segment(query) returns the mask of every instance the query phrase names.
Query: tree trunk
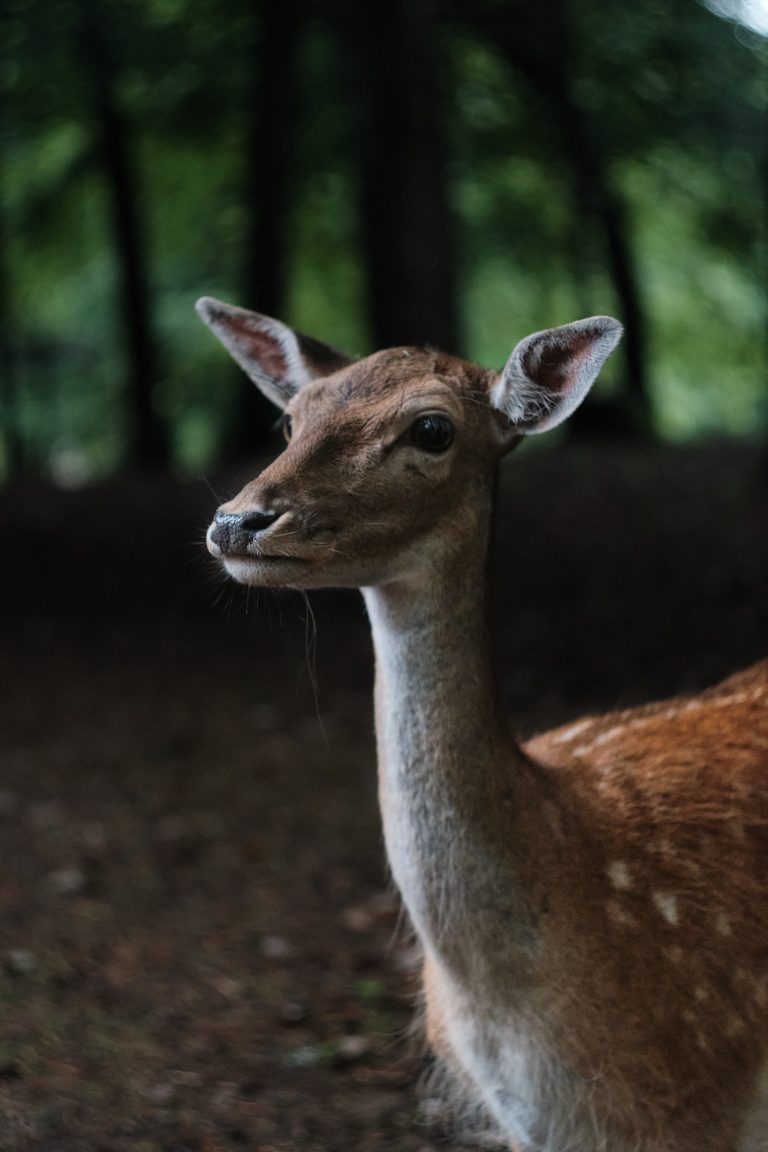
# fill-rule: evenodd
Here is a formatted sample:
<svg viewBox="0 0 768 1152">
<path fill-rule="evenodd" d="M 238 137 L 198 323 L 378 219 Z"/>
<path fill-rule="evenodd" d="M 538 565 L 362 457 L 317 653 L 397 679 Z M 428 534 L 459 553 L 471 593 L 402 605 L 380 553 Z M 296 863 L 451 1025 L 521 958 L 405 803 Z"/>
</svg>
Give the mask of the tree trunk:
<svg viewBox="0 0 768 1152">
<path fill-rule="evenodd" d="M 394 0 L 389 4 L 362 5 L 352 14 L 357 63 L 363 67 L 357 74 L 358 95 L 368 112 L 360 127 L 362 212 L 372 334 L 377 347 L 405 344 L 432 344 L 456 353 L 461 346 L 453 250 L 435 47 L 436 35 L 428 0 Z"/>
<path fill-rule="evenodd" d="M 637 431 L 643 433 L 650 432 L 652 425 L 652 412 L 647 375 L 647 356 L 646 319 L 641 290 L 623 204 L 607 184 L 603 182 L 600 214 L 606 242 L 614 287 L 620 303 L 624 327 L 623 347 L 629 412 Z"/>
<path fill-rule="evenodd" d="M 571 63 L 579 46 L 573 42 L 569 0 L 539 0 L 534 6 L 525 0 L 512 0 L 498 9 L 494 21 L 475 25 L 476 33 L 491 40 L 547 102 L 553 122 L 559 127 L 563 156 L 570 171 L 573 190 L 577 233 L 590 237 L 595 226 L 603 245 L 605 263 L 615 291 L 626 330 L 622 345 L 626 382 L 620 394 L 622 428 L 644 433 L 652 428 L 651 405 L 647 377 L 645 310 L 623 203 L 608 174 L 604 143 L 598 125 L 574 101 L 571 92 Z"/>
<path fill-rule="evenodd" d="M 6 465 L 6 480 L 13 480 L 22 476 L 25 462 L 23 446 L 19 427 L 15 343 L 11 327 L 10 280 L 7 256 L 6 228 L 2 203 L 0 198 L 0 428 Z"/>
<path fill-rule="evenodd" d="M 281 0 L 262 5 L 260 13 L 261 28 L 253 52 L 246 159 L 245 190 L 248 218 L 245 258 L 242 276 L 244 306 L 283 319 L 286 309 L 286 278 L 288 226 L 292 205 L 290 193 L 294 180 L 294 160 L 293 143 L 298 115 L 297 52 L 304 4 L 301 0 Z M 237 422 L 232 434 L 231 448 L 236 455 L 246 454 L 266 445 L 275 419 L 275 410 L 256 388 L 243 388 L 237 410 Z"/>
<path fill-rule="evenodd" d="M 589 217 L 594 218 L 603 240 L 607 265 L 616 295 L 625 329 L 622 345 L 625 373 L 625 386 L 623 390 L 624 426 L 642 434 L 648 433 L 653 425 L 646 367 L 646 323 L 644 306 L 623 202 L 606 175 L 602 152 L 582 112 L 574 104 L 569 94 L 567 80 L 563 75 L 561 82 L 553 87 L 554 107 L 563 135 L 564 149 L 572 175 L 577 212 L 589 231 Z"/>
<path fill-rule="evenodd" d="M 761 257 L 758 269 L 758 279 L 762 282 L 764 309 L 768 301 L 768 124 L 764 123 L 760 169 L 762 200 Z M 762 451 L 763 463 L 763 483 L 768 487 L 768 322 L 763 329 L 763 387 L 762 410 L 766 425 L 763 431 L 763 447 Z"/>
<path fill-rule="evenodd" d="M 166 466 L 168 458 L 167 432 L 157 414 L 154 404 L 158 373 L 158 359 L 152 327 L 150 300 L 143 235 L 139 217 L 137 181 L 130 153 L 126 124 L 115 95 L 113 81 L 115 67 L 96 7 L 91 0 L 82 0 L 81 13 L 82 59 L 89 74 L 94 100 L 94 134 L 96 158 L 105 178 L 109 196 L 110 221 L 120 280 L 120 312 L 128 362 L 128 392 L 133 426 L 130 435 L 129 459 L 142 465 Z"/>
</svg>

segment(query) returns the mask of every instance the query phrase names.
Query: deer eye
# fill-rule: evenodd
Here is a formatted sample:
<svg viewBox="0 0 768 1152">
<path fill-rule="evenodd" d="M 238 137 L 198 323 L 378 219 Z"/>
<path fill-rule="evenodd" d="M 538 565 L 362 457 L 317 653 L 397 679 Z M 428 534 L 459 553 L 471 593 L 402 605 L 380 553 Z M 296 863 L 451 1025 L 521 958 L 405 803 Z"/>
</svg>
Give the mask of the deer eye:
<svg viewBox="0 0 768 1152">
<path fill-rule="evenodd" d="M 289 414 L 285 414 L 282 419 L 281 423 L 284 439 L 288 442 L 290 442 L 292 435 L 292 420 Z"/>
<path fill-rule="evenodd" d="M 453 442 L 454 436 L 454 427 L 451 421 L 446 416 L 439 414 L 429 414 L 417 418 L 410 427 L 410 442 L 421 450 L 435 454 L 445 452 Z"/>
</svg>

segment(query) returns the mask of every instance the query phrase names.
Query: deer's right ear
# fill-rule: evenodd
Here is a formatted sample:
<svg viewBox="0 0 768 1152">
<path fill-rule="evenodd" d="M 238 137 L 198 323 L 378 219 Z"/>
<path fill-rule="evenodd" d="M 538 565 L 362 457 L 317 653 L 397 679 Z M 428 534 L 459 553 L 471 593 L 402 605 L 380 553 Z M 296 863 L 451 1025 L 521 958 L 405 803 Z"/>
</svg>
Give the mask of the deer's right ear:
<svg viewBox="0 0 768 1152">
<path fill-rule="evenodd" d="M 278 320 L 204 296 L 195 305 L 200 317 L 269 400 L 282 409 L 309 380 L 329 375 L 352 362 L 348 357 L 327 345 L 296 332 Z"/>
<path fill-rule="evenodd" d="M 595 316 L 556 328 L 537 332 L 527 337 L 516 346 L 490 394 L 492 407 L 501 413 L 508 423 L 508 433 L 514 440 L 517 436 L 541 433 L 561 423 L 577 408 L 587 394 L 605 361 L 620 339 L 623 329 L 617 320 L 607 316 Z"/>
</svg>

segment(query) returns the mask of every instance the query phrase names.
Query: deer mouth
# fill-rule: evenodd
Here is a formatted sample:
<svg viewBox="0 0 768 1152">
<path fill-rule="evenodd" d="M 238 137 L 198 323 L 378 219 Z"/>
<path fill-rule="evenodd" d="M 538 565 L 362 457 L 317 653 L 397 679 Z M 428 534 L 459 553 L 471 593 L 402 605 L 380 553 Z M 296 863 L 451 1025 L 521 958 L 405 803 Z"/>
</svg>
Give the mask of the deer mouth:
<svg viewBox="0 0 768 1152">
<path fill-rule="evenodd" d="M 219 558 L 227 575 L 240 584 L 269 587 L 280 587 L 293 586 L 294 581 L 299 579 L 299 572 L 304 572 L 310 562 L 302 557 L 263 555 L 248 553 L 224 553 Z"/>
<path fill-rule="evenodd" d="M 317 565 L 319 556 L 306 554 L 306 546 L 302 548 L 300 541 L 285 539 L 281 531 L 270 531 L 272 524 L 261 524 L 267 517 L 260 518 L 254 529 L 252 522 L 255 517 L 247 518 L 243 524 L 242 518 L 226 514 L 219 515 L 207 531 L 206 544 L 209 552 L 221 565 L 227 575 L 240 584 L 275 588 L 284 587 L 303 586 L 308 572 Z M 297 544 L 298 555 L 289 549 Z"/>
<path fill-rule="evenodd" d="M 257 564 L 309 564 L 308 558 L 282 555 L 241 552 L 226 552 L 220 554 L 219 559 L 226 564 L 230 562 Z"/>
</svg>

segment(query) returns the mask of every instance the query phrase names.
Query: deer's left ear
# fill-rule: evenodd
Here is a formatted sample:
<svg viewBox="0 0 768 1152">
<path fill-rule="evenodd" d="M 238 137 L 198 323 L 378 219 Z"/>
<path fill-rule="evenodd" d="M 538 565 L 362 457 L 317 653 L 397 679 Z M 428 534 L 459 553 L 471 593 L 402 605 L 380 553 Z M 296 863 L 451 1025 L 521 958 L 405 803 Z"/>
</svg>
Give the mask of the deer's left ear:
<svg viewBox="0 0 768 1152">
<path fill-rule="evenodd" d="M 605 316 L 597 316 L 529 335 L 516 346 L 490 393 L 491 404 L 509 421 L 508 432 L 515 436 L 541 433 L 556 426 L 568 417 L 584 399 L 605 361 L 620 339 L 623 330 L 618 321 Z"/>
<path fill-rule="evenodd" d="M 284 409 L 294 394 L 310 380 L 329 375 L 352 362 L 348 357 L 327 345 L 296 332 L 278 320 L 204 296 L 195 304 L 198 314 L 269 400 Z"/>
</svg>

